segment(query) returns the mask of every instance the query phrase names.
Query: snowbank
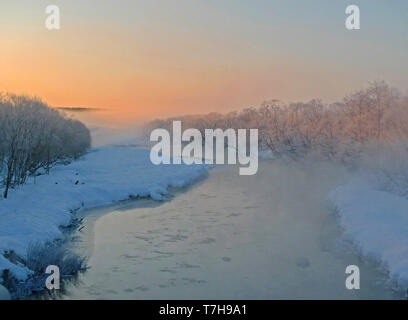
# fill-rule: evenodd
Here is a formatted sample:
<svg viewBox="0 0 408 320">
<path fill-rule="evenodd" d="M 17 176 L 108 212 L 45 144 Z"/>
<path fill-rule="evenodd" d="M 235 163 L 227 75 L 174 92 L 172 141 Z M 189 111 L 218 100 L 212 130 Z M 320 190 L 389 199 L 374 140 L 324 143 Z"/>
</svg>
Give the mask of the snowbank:
<svg viewBox="0 0 408 320">
<path fill-rule="evenodd" d="M 11 298 L 11 297 L 7 289 L 1 285 L 0 286 L 0 300 L 10 300 Z"/>
<path fill-rule="evenodd" d="M 390 193 L 376 190 L 361 178 L 356 178 L 347 184 L 339 187 L 330 193 L 330 198 L 338 209 L 340 216 L 340 222 L 345 229 L 345 235 L 352 238 L 360 248 L 364 254 L 373 256 L 383 262 L 390 272 L 390 276 L 394 279 L 404 284 L 408 283 L 408 200 Z"/>
<path fill-rule="evenodd" d="M 11 250 L 21 256 L 25 256 L 28 245 L 32 242 L 52 240 L 63 237 L 59 226 L 70 224 L 73 210 L 105 205 L 134 196 L 151 197 L 157 200 L 162 200 L 169 186 L 182 187 L 207 172 L 204 165 L 163 165 L 155 166 L 150 162 L 150 150 L 121 147 L 102 147 L 93 149 L 88 155 L 66 166 L 61 165 L 54 168 L 49 175 L 44 175 L 32 179 L 25 185 L 17 189 L 13 189 L 9 194 L 9 199 L 0 199 L 0 253 Z M 24 279 L 30 274 L 30 270 L 19 264 L 13 264 L 0 254 L 0 276 L 4 269 L 9 269 L 18 279 Z"/>
</svg>

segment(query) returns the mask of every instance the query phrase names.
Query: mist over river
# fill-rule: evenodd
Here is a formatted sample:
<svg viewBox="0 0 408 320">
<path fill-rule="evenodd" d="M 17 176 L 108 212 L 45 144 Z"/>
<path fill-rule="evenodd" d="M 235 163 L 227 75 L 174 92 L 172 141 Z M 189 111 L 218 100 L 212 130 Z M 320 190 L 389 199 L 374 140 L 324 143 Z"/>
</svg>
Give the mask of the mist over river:
<svg viewBox="0 0 408 320">
<path fill-rule="evenodd" d="M 119 204 L 113 207 L 84 211 L 85 228 L 76 234 L 71 249 L 88 256 L 90 269 L 80 275 L 77 282 L 68 286 L 63 299 L 388 299 L 397 298 L 387 284 L 387 275 L 376 262 L 365 259 L 358 255 L 350 244 L 341 238 L 341 231 L 327 197 L 328 191 L 349 177 L 344 170 L 331 166 L 303 168 L 261 160 L 258 173 L 253 176 L 239 176 L 237 166 L 218 166 L 211 170 L 208 177 L 183 190 L 172 190 L 174 196 L 167 201 L 139 200 Z M 348 265 L 359 265 L 361 277 L 361 290 L 347 290 L 345 286 L 346 275 L 345 270 Z"/>
</svg>

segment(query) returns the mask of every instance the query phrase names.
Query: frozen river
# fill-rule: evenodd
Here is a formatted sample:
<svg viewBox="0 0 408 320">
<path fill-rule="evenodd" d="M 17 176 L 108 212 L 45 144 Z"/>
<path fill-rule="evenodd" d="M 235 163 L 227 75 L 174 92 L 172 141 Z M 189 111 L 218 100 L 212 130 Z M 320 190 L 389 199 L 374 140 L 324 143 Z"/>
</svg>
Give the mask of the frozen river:
<svg viewBox="0 0 408 320">
<path fill-rule="evenodd" d="M 374 299 L 390 299 L 394 296 L 385 284 L 387 276 L 374 262 L 365 260 L 352 252 L 351 246 L 341 239 L 341 232 L 327 200 L 328 191 L 347 177 L 345 172 L 335 168 L 301 169 L 275 163 L 261 162 L 257 176 L 239 176 L 237 166 L 220 166 L 211 170 L 207 178 L 184 190 L 178 190 L 170 201 L 160 203 L 149 200 L 141 200 L 119 204 L 113 207 L 85 212 L 85 228 L 76 234 L 77 240 L 74 244 L 74 249 L 88 255 L 90 269 L 81 275 L 75 285 L 70 285 L 63 298 L 68 299 Z M 347 265 L 359 265 L 361 277 L 361 289 L 350 291 L 345 286 Z"/>
</svg>

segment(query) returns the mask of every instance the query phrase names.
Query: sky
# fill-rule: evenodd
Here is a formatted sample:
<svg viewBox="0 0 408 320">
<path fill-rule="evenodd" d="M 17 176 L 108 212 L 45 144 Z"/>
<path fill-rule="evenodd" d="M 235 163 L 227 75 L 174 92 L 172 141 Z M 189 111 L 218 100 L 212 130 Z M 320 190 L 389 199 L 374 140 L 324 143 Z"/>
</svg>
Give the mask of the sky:
<svg viewBox="0 0 408 320">
<path fill-rule="evenodd" d="M 339 100 L 346 94 L 366 86 L 369 81 L 382 80 L 403 90 L 408 89 L 408 0 L 193 0 L 0 0 L 0 91 L 29 94 L 40 97 L 53 106 L 66 107 L 90 107 L 103 109 L 99 116 L 114 124 L 120 125 L 131 122 L 178 115 L 229 111 L 259 105 L 266 100 L 275 99 L 290 102 L 320 98 L 327 102 Z M 345 8 L 351 4 L 359 5 L 361 15 L 361 30 L 348 31 L 345 27 Z M 61 29 L 51 31 L 45 28 L 46 8 L 50 3 L 60 7 Z"/>
</svg>

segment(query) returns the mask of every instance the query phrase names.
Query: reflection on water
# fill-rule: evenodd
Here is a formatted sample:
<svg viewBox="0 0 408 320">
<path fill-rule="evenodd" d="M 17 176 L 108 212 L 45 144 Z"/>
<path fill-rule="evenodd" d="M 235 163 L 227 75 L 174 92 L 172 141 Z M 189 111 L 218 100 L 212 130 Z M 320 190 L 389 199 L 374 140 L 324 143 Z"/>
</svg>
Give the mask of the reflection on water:
<svg viewBox="0 0 408 320">
<path fill-rule="evenodd" d="M 137 201 L 102 210 L 95 210 L 86 216 L 87 223 L 84 231 L 79 233 L 79 242 L 75 244 L 75 250 L 89 250 L 91 269 L 81 275 L 78 283 L 69 287 L 64 298 L 71 299 L 318 299 L 369 299 L 373 298 L 386 299 L 394 297 L 385 285 L 386 275 L 372 262 L 366 262 L 354 253 L 339 239 L 340 231 L 327 203 L 327 192 L 345 176 L 340 170 L 332 168 L 320 168 L 316 170 L 301 170 L 277 164 L 262 162 L 256 176 L 239 176 L 235 167 L 220 166 L 212 170 L 207 179 L 177 195 L 170 201 L 159 203 L 148 200 Z M 359 265 L 361 274 L 361 289 L 352 291 L 345 289 L 346 265 Z"/>
</svg>

